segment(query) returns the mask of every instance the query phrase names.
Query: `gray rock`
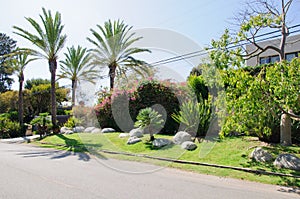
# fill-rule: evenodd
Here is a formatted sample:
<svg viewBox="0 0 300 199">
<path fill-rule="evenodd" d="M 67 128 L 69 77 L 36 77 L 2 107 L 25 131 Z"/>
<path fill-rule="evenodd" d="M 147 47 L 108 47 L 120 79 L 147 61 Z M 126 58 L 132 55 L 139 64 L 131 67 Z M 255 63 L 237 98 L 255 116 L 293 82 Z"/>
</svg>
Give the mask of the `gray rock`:
<svg viewBox="0 0 300 199">
<path fill-rule="evenodd" d="M 130 136 L 129 133 L 120 133 L 119 136 L 119 138 L 125 138 Z"/>
<path fill-rule="evenodd" d="M 72 134 L 75 133 L 71 130 L 68 130 L 63 134 L 68 134 L 66 135 L 70 134 Z"/>
<path fill-rule="evenodd" d="M 258 147 L 254 149 L 250 155 L 250 159 L 251 158 L 256 161 L 259 162 L 269 162 L 273 160 L 273 158 L 271 154 L 264 150 L 260 147 Z"/>
<path fill-rule="evenodd" d="M 95 128 L 90 132 L 93 133 L 102 133 L 101 129 L 99 128 Z"/>
<path fill-rule="evenodd" d="M 137 129 L 132 129 L 129 133 L 130 137 L 139 137 L 137 138 L 143 137 L 143 129 L 139 128 L 135 128 Z"/>
<path fill-rule="evenodd" d="M 157 139 L 155 139 L 152 143 L 153 147 L 155 147 L 160 148 L 171 144 L 173 142 L 167 139 L 159 138 Z"/>
<path fill-rule="evenodd" d="M 194 150 L 198 147 L 197 146 L 194 142 L 190 141 L 186 141 L 181 144 L 181 148 L 188 150 Z"/>
<path fill-rule="evenodd" d="M 101 132 L 104 133 L 109 133 L 116 132 L 116 130 L 112 128 L 103 128 Z"/>
<path fill-rule="evenodd" d="M 61 127 L 60 132 L 61 134 L 65 134 L 66 132 L 72 130 L 70 128 L 66 127 L 62 126 L 64 127 Z"/>
<path fill-rule="evenodd" d="M 189 133 L 182 131 L 178 131 L 180 132 L 177 132 L 173 138 L 173 140 L 175 144 L 181 144 L 186 141 L 192 141 L 191 135 Z"/>
<path fill-rule="evenodd" d="M 77 126 L 73 128 L 73 132 L 76 133 L 80 133 L 84 132 L 85 128 L 82 126 Z"/>
<path fill-rule="evenodd" d="M 139 138 L 135 137 L 130 137 L 127 142 L 128 145 L 137 143 L 141 141 L 143 141 Z"/>
<path fill-rule="evenodd" d="M 94 127 L 87 127 L 84 131 L 84 133 L 90 133 L 96 128 Z"/>
<path fill-rule="evenodd" d="M 275 164 L 273 165 L 280 168 L 284 168 L 294 170 L 300 171 L 300 158 L 292 154 L 280 154 L 275 160 L 273 164 Z"/>
</svg>

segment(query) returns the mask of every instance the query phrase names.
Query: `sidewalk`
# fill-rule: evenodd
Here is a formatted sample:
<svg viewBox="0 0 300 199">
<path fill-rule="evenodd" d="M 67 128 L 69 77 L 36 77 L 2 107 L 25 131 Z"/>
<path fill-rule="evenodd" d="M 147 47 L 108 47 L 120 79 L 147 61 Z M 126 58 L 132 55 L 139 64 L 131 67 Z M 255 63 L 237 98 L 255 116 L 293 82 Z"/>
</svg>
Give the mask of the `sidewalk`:
<svg viewBox="0 0 300 199">
<path fill-rule="evenodd" d="M 33 136 L 20 137 L 16 138 L 4 139 L 0 139 L 0 142 L 3 143 L 20 143 L 29 142 L 34 139 L 36 139 L 40 137 L 40 135 L 31 135 Z"/>
</svg>

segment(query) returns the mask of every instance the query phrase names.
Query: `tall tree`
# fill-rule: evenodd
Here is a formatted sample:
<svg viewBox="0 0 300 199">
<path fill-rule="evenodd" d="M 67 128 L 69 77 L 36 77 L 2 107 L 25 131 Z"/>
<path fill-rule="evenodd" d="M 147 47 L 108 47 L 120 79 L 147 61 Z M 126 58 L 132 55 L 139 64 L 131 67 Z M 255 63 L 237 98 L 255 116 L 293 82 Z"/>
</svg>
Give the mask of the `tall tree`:
<svg viewBox="0 0 300 199">
<path fill-rule="evenodd" d="M 114 83 L 116 75 L 126 74 L 127 70 L 132 70 L 142 75 L 141 71 L 148 71 L 148 67 L 145 62 L 134 58 L 133 55 L 143 52 L 151 52 L 147 49 L 145 49 L 134 47 L 131 45 L 143 37 L 135 37 L 135 33 L 131 32 L 132 26 L 125 25 L 123 21 L 118 20 L 113 22 L 110 20 L 106 22 L 105 21 L 104 26 L 97 25 L 100 32 L 95 31 L 97 30 L 90 29 L 95 39 L 87 38 L 95 47 L 92 51 L 92 56 L 93 58 L 92 63 L 95 65 L 99 65 L 102 67 L 108 67 L 109 70 L 110 86 L 111 91 L 114 87 Z"/>
<path fill-rule="evenodd" d="M 57 76 L 61 79 L 68 79 L 72 81 L 72 103 L 73 107 L 75 105 L 75 101 L 77 85 L 82 81 L 86 81 L 90 82 L 94 84 L 97 77 L 99 77 L 99 71 L 94 69 L 95 67 L 90 64 L 91 57 L 86 48 L 83 48 L 79 45 L 76 49 L 73 45 L 72 47 L 67 49 L 68 51 L 69 52 L 64 54 L 66 58 L 62 61 L 60 61 L 61 65 L 61 71 L 59 75 Z"/>
<path fill-rule="evenodd" d="M 0 93 L 4 92 L 8 90 L 9 90 L 13 82 L 13 79 L 10 77 L 13 73 L 13 69 L 8 65 L 3 63 L 12 57 L 8 56 L 6 55 L 8 55 L 14 51 L 16 47 L 16 41 L 15 41 L 5 34 L 1 33 L 0 34 Z"/>
<path fill-rule="evenodd" d="M 18 77 L 19 85 L 19 92 L 18 97 L 19 95 L 18 102 L 18 114 L 20 126 L 23 126 L 23 114 L 24 110 L 23 105 L 23 91 L 24 75 L 24 71 L 26 66 L 32 61 L 36 60 L 36 58 L 29 58 L 29 57 L 31 53 L 30 51 L 26 51 L 18 49 L 17 50 L 16 54 L 14 57 L 9 63 L 14 70 Z"/>
<path fill-rule="evenodd" d="M 285 47 L 287 43 L 287 38 L 289 34 L 289 30 L 287 21 L 289 9 L 293 3 L 293 0 L 282 0 L 278 1 L 266 0 L 256 0 L 248 2 L 245 9 L 238 13 L 237 17 L 234 19 L 240 29 L 236 32 L 230 33 L 227 29 L 219 41 L 212 41 L 212 46 L 215 50 L 210 53 L 210 57 L 216 66 L 223 69 L 232 66 L 241 66 L 241 61 L 255 57 L 270 49 L 278 53 L 281 62 L 285 59 Z M 296 119 L 300 117 L 292 113 L 291 107 L 284 108 L 279 104 L 277 104 L 278 108 L 282 111 L 281 124 L 281 143 L 287 145 L 291 145 L 291 137 L 285 135 L 291 135 L 291 117 Z M 270 42 L 269 45 L 262 45 L 259 41 L 259 35 L 265 34 L 265 31 L 275 30 L 281 33 L 280 44 L 277 46 Z M 266 98 L 274 101 L 277 98 L 263 90 L 262 91 Z M 245 41 L 252 44 L 253 48 L 249 49 L 244 45 Z M 284 71 L 282 70 L 276 71 L 283 76 Z M 238 46 L 237 48 L 233 49 L 233 46 Z"/>
<path fill-rule="evenodd" d="M 47 59 L 49 64 L 49 70 L 51 74 L 51 103 L 52 123 L 55 128 L 56 124 L 56 111 L 57 113 L 56 104 L 55 86 L 57 65 L 58 53 L 63 47 L 66 41 L 67 36 L 62 33 L 64 26 L 61 22 L 61 15 L 58 11 L 53 18 L 50 10 L 48 11 L 43 7 L 43 15 L 39 15 L 42 21 L 42 27 L 38 22 L 31 18 L 26 18 L 27 21 L 32 25 L 35 30 L 37 34 L 31 33 L 19 27 L 15 26 L 13 28 L 17 30 L 16 34 L 28 40 L 42 51 L 36 53 L 39 57 Z"/>
</svg>

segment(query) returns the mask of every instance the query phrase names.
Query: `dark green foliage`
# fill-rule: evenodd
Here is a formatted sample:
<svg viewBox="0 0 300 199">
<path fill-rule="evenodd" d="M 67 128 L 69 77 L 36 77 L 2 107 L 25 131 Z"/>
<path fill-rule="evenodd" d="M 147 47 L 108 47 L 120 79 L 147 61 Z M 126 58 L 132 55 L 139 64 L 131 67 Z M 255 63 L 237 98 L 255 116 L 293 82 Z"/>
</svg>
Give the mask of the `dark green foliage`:
<svg viewBox="0 0 300 199">
<path fill-rule="evenodd" d="M 211 104 L 210 100 L 202 100 L 198 102 L 192 100 L 188 100 L 188 101 L 182 103 L 181 107 L 179 112 L 172 114 L 172 118 L 177 122 L 184 125 L 183 127 L 185 131 L 196 137 L 198 137 L 205 136 L 208 130 L 212 116 L 211 109 Z"/>
<path fill-rule="evenodd" d="M 35 79 L 34 78 L 30 80 L 27 80 L 25 83 L 25 89 L 27 89 L 31 90 L 33 87 L 34 86 L 38 86 L 44 84 L 50 84 L 50 80 L 46 79 L 39 78 Z"/>
<path fill-rule="evenodd" d="M 138 85 L 136 90 L 124 91 L 115 91 L 113 95 L 105 98 L 95 108 L 96 113 L 99 123 L 101 127 L 111 127 L 120 130 L 127 131 L 133 128 L 134 123 L 135 119 L 138 114 L 139 110 L 149 107 L 151 107 L 165 118 L 166 118 L 166 122 L 161 132 L 165 134 L 174 134 L 178 129 L 179 125 L 171 116 L 174 112 L 179 111 L 179 100 L 175 94 L 175 93 L 179 94 L 180 92 L 176 90 L 175 86 L 167 82 L 165 86 L 164 83 L 151 80 L 149 81 L 142 82 Z M 113 116 L 112 109 L 112 105 L 115 110 Z M 130 115 L 126 114 L 126 109 L 128 109 Z M 124 126 L 120 127 L 116 124 L 120 123 Z M 160 109 L 161 105 L 165 109 L 163 110 Z M 121 122 L 122 119 L 128 122 Z M 116 121 L 116 117 L 121 119 Z"/>
<path fill-rule="evenodd" d="M 200 102 L 203 100 L 208 100 L 209 91 L 208 88 L 205 83 L 203 76 L 190 75 L 188 79 L 188 84 L 191 89 L 195 94 L 199 103 Z"/>
<path fill-rule="evenodd" d="M 10 89 L 13 82 L 13 79 L 10 77 L 13 73 L 14 72 L 12 68 L 7 64 L 4 63 L 10 58 L 8 57 L 1 57 L 1 56 L 10 54 L 11 53 L 15 50 L 16 46 L 16 41 L 15 41 L 8 36 L 2 33 L 0 33 L 0 93 L 2 93 Z"/>
<path fill-rule="evenodd" d="M 282 113 L 282 110 L 293 110 L 294 113 L 299 115 L 300 107 L 299 82 L 300 82 L 299 75 L 300 58 L 287 62 L 277 63 L 270 65 L 265 65 L 252 68 L 240 69 L 230 69 L 222 72 L 223 79 L 226 84 L 226 99 L 227 113 L 224 125 L 222 127 L 222 135 L 241 134 L 248 134 L 257 136 L 262 140 L 269 142 L 279 142 L 280 136 L 280 117 Z M 293 121 L 292 132 L 292 137 L 294 144 L 299 138 L 296 133 L 299 132 L 300 127 L 298 121 Z"/>
<path fill-rule="evenodd" d="M 138 87 L 136 93 L 136 111 L 147 107 L 151 107 L 157 104 L 161 105 L 166 111 L 159 110 L 160 105 L 159 107 L 152 107 L 161 114 L 163 118 L 166 118 L 166 121 L 164 127 L 161 131 L 165 134 L 174 134 L 178 129 L 179 125 L 171 116 L 174 112 L 179 111 L 179 107 L 180 105 L 179 100 L 175 94 L 178 93 L 176 89 L 171 86 L 166 86 L 160 82 L 154 81 L 147 81 L 141 83 Z"/>
<path fill-rule="evenodd" d="M 20 124 L 16 121 L 13 121 L 15 113 L 7 113 L 5 114 L 1 114 L 0 117 L 0 138 L 10 138 L 19 137 L 24 135 L 22 131 L 21 130 Z"/>
</svg>

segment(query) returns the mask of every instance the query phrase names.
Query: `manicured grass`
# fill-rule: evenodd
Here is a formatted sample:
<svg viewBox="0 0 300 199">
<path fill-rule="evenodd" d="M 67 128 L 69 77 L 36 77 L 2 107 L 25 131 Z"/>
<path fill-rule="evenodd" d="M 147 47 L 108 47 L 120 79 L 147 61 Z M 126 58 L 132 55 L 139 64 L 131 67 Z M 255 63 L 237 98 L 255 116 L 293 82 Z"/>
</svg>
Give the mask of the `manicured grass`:
<svg viewBox="0 0 300 199">
<path fill-rule="evenodd" d="M 186 151 L 177 145 L 173 145 L 160 149 L 154 149 L 149 141 L 148 142 L 149 137 L 145 136 L 142 141 L 133 145 L 126 145 L 127 138 L 118 138 L 119 133 L 95 134 L 79 133 L 81 134 L 61 135 L 55 135 L 47 137 L 36 143 L 49 143 L 41 145 L 48 147 L 51 147 L 78 152 L 88 152 L 94 154 L 101 154 L 102 156 L 130 160 L 148 162 L 155 164 L 187 170 L 199 173 L 209 174 L 226 177 L 230 177 L 260 182 L 265 183 L 300 187 L 300 179 L 298 178 L 273 176 L 269 175 L 261 175 L 228 169 L 182 164 L 165 162 L 138 157 L 133 157 L 121 155 L 113 155 L 101 153 L 101 150 L 106 150 L 146 155 L 158 157 L 162 157 L 175 159 L 208 163 L 228 166 L 248 168 L 259 170 L 297 175 L 300 176 L 300 172 L 284 169 L 279 169 L 270 164 L 264 164 L 255 162 L 250 159 L 249 155 L 256 146 L 261 146 L 273 154 L 274 157 L 281 153 L 291 153 L 299 155 L 300 147 L 295 146 L 289 147 L 283 147 L 279 145 L 266 145 L 261 142 L 248 137 L 230 138 L 214 142 L 209 142 L 197 143 L 198 147 L 195 151 Z M 203 152 L 208 145 L 213 146 L 207 155 L 203 155 Z M 156 135 L 155 138 L 166 138 L 171 140 L 172 136 Z"/>
</svg>

